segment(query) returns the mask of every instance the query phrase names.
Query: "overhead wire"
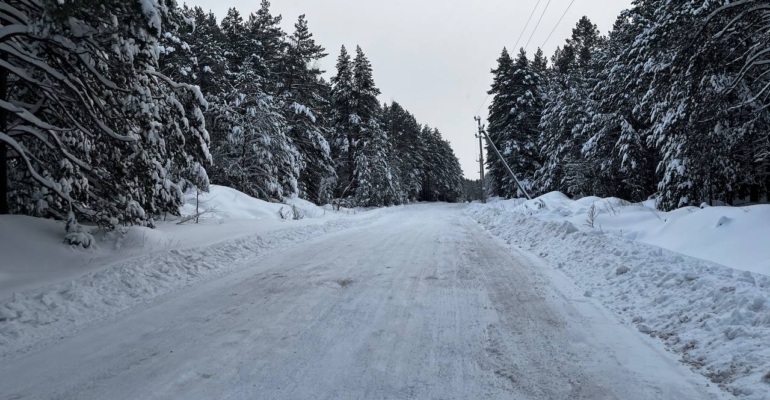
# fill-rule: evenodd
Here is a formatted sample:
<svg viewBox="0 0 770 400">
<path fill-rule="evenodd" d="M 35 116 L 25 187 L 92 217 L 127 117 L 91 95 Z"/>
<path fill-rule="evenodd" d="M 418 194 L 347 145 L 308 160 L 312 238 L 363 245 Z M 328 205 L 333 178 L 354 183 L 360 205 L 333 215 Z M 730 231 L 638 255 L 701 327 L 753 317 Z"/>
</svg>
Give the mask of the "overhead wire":
<svg viewBox="0 0 770 400">
<path fill-rule="evenodd" d="M 577 0 L 572 0 L 570 4 L 569 4 L 567 8 L 546 39 L 540 47 L 540 48 L 544 48 L 548 41 L 552 36 L 572 6 L 575 2 Z"/>
<path fill-rule="evenodd" d="M 533 30 L 527 43 L 525 46 L 525 50 L 529 45 L 541 22 L 552 0 L 549 0 L 544 9 L 534 29 Z"/>
<path fill-rule="evenodd" d="M 542 0 L 538 0 L 530 15 L 515 44 L 513 49 L 514 53 L 523 35 L 530 23 Z M 488 93 L 484 100 L 474 115 L 479 115 L 480 110 L 483 108 L 489 98 L 490 94 Z M 552 0 L 549 0 L 549 4 L 550 2 Z M 548 7 L 546 4 L 546 9 Z M 534 28 L 537 29 L 537 26 Z M 542 15 L 541 18 L 542 20 Z M 531 41 L 531 36 L 530 39 Z"/>
<path fill-rule="evenodd" d="M 535 7 L 532 11 L 529 18 L 516 42 L 512 51 L 517 51 L 516 47 L 517 47 L 523 35 L 530 23 L 538 7 L 542 0 L 538 0 Z"/>
</svg>

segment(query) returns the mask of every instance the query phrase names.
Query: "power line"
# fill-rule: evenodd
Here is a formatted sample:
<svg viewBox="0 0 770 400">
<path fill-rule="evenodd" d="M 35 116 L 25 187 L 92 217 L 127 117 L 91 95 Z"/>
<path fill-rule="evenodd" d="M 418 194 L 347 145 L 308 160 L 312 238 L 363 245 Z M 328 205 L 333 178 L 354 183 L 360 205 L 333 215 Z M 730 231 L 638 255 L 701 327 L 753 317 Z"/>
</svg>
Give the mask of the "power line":
<svg viewBox="0 0 770 400">
<path fill-rule="evenodd" d="M 477 112 L 473 115 L 478 116 L 481 109 L 483 108 L 487 101 L 490 95 L 489 93 L 488 93 L 481 105 L 477 111 Z"/>
<path fill-rule="evenodd" d="M 526 45 L 525 44 L 525 49 L 528 48 L 528 47 L 542 20 L 552 0 L 549 0 L 544 9 L 542 14 L 538 21 Z"/>
<path fill-rule="evenodd" d="M 542 0 L 538 0 L 535 7 L 532 11 L 531 15 L 530 16 L 517 41 L 512 50 L 514 53 L 518 50 L 517 48 L 518 44 L 523 36 L 523 35 L 532 19 L 532 18 L 538 7 L 541 1 Z"/>
<path fill-rule="evenodd" d="M 564 18 L 570 9 L 573 4 L 574 4 L 576 0 L 572 0 L 572 1 L 568 6 L 564 13 L 559 20 L 556 25 L 550 33 L 546 39 L 540 47 L 540 48 L 544 48 L 546 44 L 553 34 Z"/>
<path fill-rule="evenodd" d="M 528 19 L 528 20 L 520 34 L 512 50 L 515 54 L 518 44 L 523 36 L 523 35 L 530 23 L 538 7 L 542 0 L 538 0 Z M 484 107 L 490 95 L 489 92 L 484 100 L 475 114 L 475 115 L 479 115 L 480 110 Z M 542 15 L 541 18 L 542 20 Z"/>
</svg>

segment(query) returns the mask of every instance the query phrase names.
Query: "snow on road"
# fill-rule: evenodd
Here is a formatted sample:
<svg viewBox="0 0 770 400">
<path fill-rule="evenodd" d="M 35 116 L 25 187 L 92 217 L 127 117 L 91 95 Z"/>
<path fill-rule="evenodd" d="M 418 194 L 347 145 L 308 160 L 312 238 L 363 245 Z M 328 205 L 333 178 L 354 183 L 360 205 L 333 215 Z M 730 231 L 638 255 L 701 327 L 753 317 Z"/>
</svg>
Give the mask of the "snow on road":
<svg viewBox="0 0 770 400">
<path fill-rule="evenodd" d="M 386 215 L 372 223 L 329 234 L 262 258 L 228 275 L 156 299 L 117 318 L 31 352 L 9 356 L 0 361 L 0 399 L 496 399 L 697 399 L 722 398 L 720 393 L 637 332 L 619 323 L 615 318 L 529 254 L 506 249 L 462 212 L 463 205 L 417 205 Z"/>
</svg>

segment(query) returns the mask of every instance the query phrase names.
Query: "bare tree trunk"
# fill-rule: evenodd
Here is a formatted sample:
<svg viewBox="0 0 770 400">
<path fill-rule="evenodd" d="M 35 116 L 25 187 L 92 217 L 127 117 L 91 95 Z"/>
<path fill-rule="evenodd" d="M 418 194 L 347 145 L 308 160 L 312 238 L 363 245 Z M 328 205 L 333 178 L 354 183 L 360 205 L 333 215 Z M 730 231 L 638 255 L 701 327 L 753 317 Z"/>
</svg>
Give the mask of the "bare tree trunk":
<svg viewBox="0 0 770 400">
<path fill-rule="evenodd" d="M 7 152 L 8 150 L 5 142 L 0 142 L 0 215 L 9 214 L 8 191 L 8 167 Z M 8 73 L 7 69 L 3 68 L 0 71 L 0 99 L 6 100 L 7 94 L 7 83 Z M 0 109 L 0 132 L 7 134 L 7 111 L 4 109 Z M 0 57 L 4 60 L 7 60 L 7 55 L 4 52 Z"/>
<path fill-rule="evenodd" d="M 199 210 L 199 201 L 200 191 L 196 186 L 196 224 L 200 223 L 199 222 L 200 211 Z"/>
</svg>

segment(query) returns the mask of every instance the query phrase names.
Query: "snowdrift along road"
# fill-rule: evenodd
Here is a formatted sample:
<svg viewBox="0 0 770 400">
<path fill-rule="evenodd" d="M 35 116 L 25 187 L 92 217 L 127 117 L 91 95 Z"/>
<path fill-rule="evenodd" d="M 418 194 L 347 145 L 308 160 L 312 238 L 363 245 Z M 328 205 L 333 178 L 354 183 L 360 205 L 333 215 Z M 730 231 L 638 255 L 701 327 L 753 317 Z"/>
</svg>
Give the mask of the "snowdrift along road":
<svg viewBox="0 0 770 400">
<path fill-rule="evenodd" d="M 716 263 L 679 254 L 644 242 L 662 243 L 673 248 L 688 242 L 688 248 L 704 257 L 708 257 L 710 246 L 741 259 L 755 258 L 768 252 L 768 246 L 746 246 L 741 240 L 752 243 L 757 239 L 766 240 L 770 226 L 763 218 L 770 210 L 770 206 L 754 206 L 746 210 L 728 207 L 718 207 L 660 213 L 644 205 L 618 204 L 617 199 L 589 198 L 573 201 L 555 193 L 530 201 L 513 200 L 471 205 L 467 213 L 509 245 L 534 253 L 567 275 L 586 295 L 600 301 L 626 323 L 663 343 L 683 361 L 718 385 L 741 398 L 762 400 L 770 398 L 770 303 L 770 276 L 737 270 Z M 594 218 L 593 228 L 587 221 L 588 210 L 594 203 L 600 214 Z M 725 214 L 730 216 L 724 227 L 717 224 Z M 755 227 L 744 232 L 733 230 L 737 227 Z"/>
</svg>

